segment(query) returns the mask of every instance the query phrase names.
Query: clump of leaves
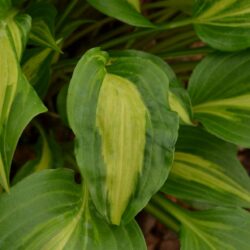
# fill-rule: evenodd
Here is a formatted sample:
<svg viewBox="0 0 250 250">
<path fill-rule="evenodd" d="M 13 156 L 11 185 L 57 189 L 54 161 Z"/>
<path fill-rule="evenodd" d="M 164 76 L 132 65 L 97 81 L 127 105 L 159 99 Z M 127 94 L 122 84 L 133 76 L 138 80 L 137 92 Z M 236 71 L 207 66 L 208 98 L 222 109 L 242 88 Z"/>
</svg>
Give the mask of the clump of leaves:
<svg viewBox="0 0 250 250">
<path fill-rule="evenodd" d="M 250 147 L 250 72 L 249 1 L 222 0 L 150 1 L 142 3 L 137 0 L 40 1 L 3 0 L 0 4 L 0 183 L 2 187 L 0 197 L 0 249 L 8 250 L 21 249 L 39 250 L 43 249 L 144 250 L 146 246 L 142 233 L 134 218 L 143 208 L 180 235 L 181 249 L 188 250 L 229 250 L 248 250 L 250 245 L 250 185 L 249 176 L 237 158 L 238 147 Z M 176 199 L 190 209 L 180 206 Z"/>
</svg>

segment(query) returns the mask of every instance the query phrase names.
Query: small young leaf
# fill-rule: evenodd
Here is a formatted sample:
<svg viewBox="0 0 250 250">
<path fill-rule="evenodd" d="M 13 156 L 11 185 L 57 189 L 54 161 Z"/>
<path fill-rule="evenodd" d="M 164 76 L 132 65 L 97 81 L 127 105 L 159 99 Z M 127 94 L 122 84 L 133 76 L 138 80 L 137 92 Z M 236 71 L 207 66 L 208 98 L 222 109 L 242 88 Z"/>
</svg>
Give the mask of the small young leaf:
<svg viewBox="0 0 250 250">
<path fill-rule="evenodd" d="M 108 54 L 97 49 L 92 49 L 85 54 L 76 67 L 69 87 L 67 105 L 69 123 L 76 136 L 76 158 L 82 174 L 86 180 L 93 200 L 99 212 L 107 218 L 112 224 L 120 224 L 121 220 L 129 221 L 144 207 L 151 197 L 164 183 L 168 175 L 171 166 L 174 147 L 177 136 L 178 124 L 178 116 L 169 110 L 167 98 L 169 79 L 164 71 L 150 60 L 142 57 L 126 57 L 122 55 L 109 58 Z"/>
<path fill-rule="evenodd" d="M 236 157 L 237 151 L 236 146 L 223 141 L 217 138 L 200 128 L 188 127 L 185 126 L 180 128 L 177 144 L 174 164 L 169 177 L 164 186 L 163 191 L 176 197 L 191 201 L 197 203 L 197 205 L 205 205 L 236 206 L 246 207 L 250 208 L 250 180 L 246 172 L 239 162 Z"/>
<path fill-rule="evenodd" d="M 31 41 L 34 43 L 43 47 L 50 48 L 58 52 L 60 52 L 61 51 L 57 44 L 57 43 L 54 36 L 54 32 L 55 18 L 57 13 L 56 10 L 53 5 L 52 5 L 48 3 L 43 3 L 39 2 L 32 5 L 31 5 L 29 9 L 27 10 L 28 14 L 32 17 L 32 26 L 30 36 Z"/>
<path fill-rule="evenodd" d="M 10 16 L 8 16 L 7 20 L 3 20 L 7 24 L 0 27 L 1 36 L 0 37 L 0 77 L 1 81 L 0 90 L 0 183 L 7 191 L 9 188 L 9 178 L 11 162 L 14 151 L 18 140 L 22 132 L 31 119 L 36 115 L 46 110 L 38 97 L 27 81 L 22 72 L 19 63 L 27 37 L 30 26 L 30 16 L 18 14 L 15 12 L 10 12 Z"/>
<path fill-rule="evenodd" d="M 139 5 L 137 0 L 104 0 L 106 1 L 100 0 L 88 0 L 89 3 L 94 7 L 100 11 L 110 16 L 134 26 L 143 27 L 153 28 L 156 26 L 151 23 L 151 22 L 138 12 L 138 5 Z"/>
<path fill-rule="evenodd" d="M 74 174 L 71 170 L 61 169 L 57 170 L 46 170 L 29 176 L 12 188 L 10 194 L 4 194 L 0 196 L 0 248 L 7 250 L 16 250 L 20 249 L 35 250 L 47 249 L 52 250 L 59 250 L 63 249 L 72 250 L 135 250 L 146 250 L 145 243 L 141 231 L 134 220 L 127 225 L 118 227 L 107 224 L 96 211 L 88 196 L 88 191 L 81 185 L 75 183 L 74 178 Z"/>
<path fill-rule="evenodd" d="M 196 0 L 194 8 L 194 18 L 195 28 L 199 37 L 213 47 L 224 51 L 232 51 L 244 49 L 250 47 L 250 37 L 249 33 L 250 23 L 250 7 L 249 0 L 239 0 L 241 1 L 233 0 Z"/>
<path fill-rule="evenodd" d="M 220 53 L 212 54 L 205 58 L 195 69 L 189 83 L 188 89 L 193 105 L 194 118 L 198 121 L 200 121 L 209 132 L 227 141 L 240 145 L 248 147 L 250 146 L 250 91 L 250 73 L 249 69 L 250 65 L 250 51 L 249 50 L 234 54 L 228 54 Z"/>
</svg>

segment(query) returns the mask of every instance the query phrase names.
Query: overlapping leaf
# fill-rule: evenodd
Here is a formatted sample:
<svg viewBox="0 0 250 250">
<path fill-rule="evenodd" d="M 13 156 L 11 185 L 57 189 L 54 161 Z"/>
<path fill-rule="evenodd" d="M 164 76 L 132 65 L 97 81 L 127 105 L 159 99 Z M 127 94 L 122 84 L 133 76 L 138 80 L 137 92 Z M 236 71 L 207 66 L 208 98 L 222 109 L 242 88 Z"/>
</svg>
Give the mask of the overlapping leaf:
<svg viewBox="0 0 250 250">
<path fill-rule="evenodd" d="M 166 76 L 169 80 L 169 89 L 167 94 L 168 98 L 169 105 L 171 110 L 177 112 L 182 123 L 191 125 L 192 123 L 192 112 L 191 101 L 188 93 L 181 84 L 178 80 L 174 72 L 170 67 L 168 64 L 158 57 L 151 54 L 140 51 L 132 50 L 125 50 L 127 51 L 117 52 L 112 52 L 111 55 L 113 57 L 119 56 L 135 58 L 143 58 L 146 60 L 148 60 L 153 63 L 157 66 L 161 68 L 162 70 L 166 75 Z"/>
<path fill-rule="evenodd" d="M 218 53 L 210 55 L 199 64 L 194 71 L 189 83 L 188 90 L 193 104 L 194 118 L 198 121 L 200 121 L 209 132 L 227 141 L 240 145 L 248 147 L 250 146 L 250 91 L 250 73 L 249 69 L 250 65 L 250 51 L 247 50 L 242 52 L 234 54 L 230 54 Z"/>
<path fill-rule="evenodd" d="M 250 213 L 239 208 L 232 209 L 226 208 L 217 208 L 211 210 L 196 212 L 188 212 L 181 220 L 183 224 L 180 234 L 181 246 L 181 250 L 218 250 L 239 250 L 237 249 L 245 250 L 249 250 L 250 240 Z"/>
<path fill-rule="evenodd" d="M 1 195 L 0 200 L 0 248 L 7 250 L 15 250 L 19 249 L 34 250 L 48 249 L 59 250 L 105 250 L 109 249 L 116 250 L 145 250 L 146 248 L 142 234 L 137 224 L 133 221 L 127 225 L 118 227 L 109 225 L 100 217 L 89 199 L 87 190 L 81 185 L 75 183 L 73 171 L 60 169 L 58 170 L 46 170 L 30 176 L 22 181 L 12 188 L 10 194 Z"/>
<path fill-rule="evenodd" d="M 46 110 L 24 76 L 20 68 L 19 62 L 26 42 L 27 36 L 30 26 L 30 20 L 29 16 L 22 14 L 18 14 L 14 11 L 9 10 L 4 19 L 0 19 L 0 27 L 1 31 L 0 42 L 0 77 L 1 81 L 0 88 L 0 174 L 1 178 L 0 182 L 7 191 L 9 188 L 9 177 L 11 161 L 17 142 L 23 130 L 31 119 L 36 115 Z M 9 4 L 9 1 L 5 1 L 6 5 Z"/>
<path fill-rule="evenodd" d="M 202 129 L 190 127 L 182 127 L 179 132 L 179 138 L 176 147 L 175 161 L 169 177 L 163 188 L 163 191 L 176 197 L 191 201 L 197 205 L 210 205 L 233 206 L 250 207 L 250 180 L 246 172 L 239 162 L 236 157 L 237 149 L 234 145 L 227 143 L 209 134 Z"/>
<path fill-rule="evenodd" d="M 164 71 L 152 61 L 143 57 L 134 57 L 122 55 L 109 58 L 108 54 L 98 49 L 92 49 L 85 54 L 76 67 L 69 87 L 67 105 L 69 123 L 76 136 L 76 158 L 81 171 L 87 182 L 93 200 L 99 212 L 114 224 L 120 224 L 121 220 L 129 221 L 144 207 L 152 195 L 160 188 L 167 178 L 172 162 L 173 151 L 177 136 L 178 122 L 177 116 L 168 108 L 167 96 L 169 79 Z"/>
<path fill-rule="evenodd" d="M 104 0 L 106 1 L 100 0 L 88 0 L 89 3 L 94 7 L 100 11 L 108 15 L 118 19 L 131 25 L 142 27 L 151 27 L 149 28 L 155 27 L 153 24 L 142 15 L 138 12 L 139 8 L 139 1 L 135 0 Z"/>
<path fill-rule="evenodd" d="M 180 232 L 181 250 L 218 250 L 236 250 L 240 249 L 245 250 L 249 250 L 250 240 L 250 213 L 240 208 L 225 208 L 219 207 L 201 211 L 189 211 L 179 206 L 160 195 L 155 195 L 152 200 L 156 204 L 162 209 L 167 211 L 178 220 L 181 224 Z"/>
<path fill-rule="evenodd" d="M 197 0 L 195 4 L 194 11 L 194 20 L 195 26 L 197 33 L 203 41 L 207 42 L 211 46 L 221 50 L 232 51 L 239 50 L 250 47 L 250 38 L 249 34 L 250 20 L 250 5 L 249 0 L 243 0 L 239 1 L 235 0 Z"/>
<path fill-rule="evenodd" d="M 49 85 L 49 83 L 52 59 L 53 59 L 54 53 L 51 48 L 36 48 L 34 49 L 26 50 L 26 52 L 24 55 L 22 68 L 24 73 L 27 78 L 27 79 L 34 88 L 38 94 L 41 98 L 45 96 L 47 92 Z"/>
</svg>

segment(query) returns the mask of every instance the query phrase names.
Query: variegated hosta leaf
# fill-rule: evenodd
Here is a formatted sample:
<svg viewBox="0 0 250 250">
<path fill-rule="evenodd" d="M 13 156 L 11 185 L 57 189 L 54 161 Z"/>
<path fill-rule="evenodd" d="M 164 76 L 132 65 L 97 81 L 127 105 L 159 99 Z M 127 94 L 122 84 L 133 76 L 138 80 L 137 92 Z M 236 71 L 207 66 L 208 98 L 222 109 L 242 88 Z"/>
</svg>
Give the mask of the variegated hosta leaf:
<svg viewBox="0 0 250 250">
<path fill-rule="evenodd" d="M 32 26 L 30 34 L 30 38 L 32 42 L 43 47 L 50 48 L 58 52 L 60 52 L 60 48 L 59 48 L 55 39 L 54 32 L 55 20 L 57 12 L 53 5 L 48 3 L 43 3 L 39 2 L 31 5 L 29 9 L 27 11 L 32 18 Z"/>
<path fill-rule="evenodd" d="M 89 3 L 95 8 L 109 16 L 110 16 L 127 23 L 131 25 L 142 27 L 147 27 L 151 28 L 156 27 L 150 21 L 138 12 L 140 7 L 139 0 L 88 0 Z"/>
<path fill-rule="evenodd" d="M 190 80 L 188 90 L 193 104 L 194 118 L 198 121 L 200 121 L 209 132 L 227 141 L 244 146 L 249 147 L 250 145 L 250 81 L 250 51 L 248 50 L 235 54 L 230 54 L 218 53 L 210 55 L 206 58 L 196 67 Z"/>
<path fill-rule="evenodd" d="M 176 148 L 175 159 L 174 164 L 169 177 L 164 186 L 163 191 L 176 197 L 191 201 L 197 205 L 205 205 L 238 206 L 250 208 L 250 179 L 246 172 L 239 162 L 236 157 L 237 152 L 237 148 L 233 145 L 223 141 L 213 136 L 202 129 L 190 127 L 181 127 Z"/>
<path fill-rule="evenodd" d="M 167 63 L 165 62 L 160 58 L 151 54 L 140 51 L 130 50 L 125 50 L 127 51 L 117 52 L 112 52 L 111 55 L 115 58 L 117 54 L 126 57 L 138 58 L 142 58 L 142 57 L 148 60 L 149 60 L 162 69 L 162 70 L 167 75 L 165 76 L 169 78 L 169 90 L 167 94 L 168 95 L 168 99 L 169 105 L 171 110 L 177 112 L 179 116 L 182 123 L 192 125 L 192 108 L 190 98 L 188 92 L 186 91 L 178 80 L 173 70 L 169 67 Z"/>
<path fill-rule="evenodd" d="M 250 47 L 250 38 L 249 34 L 250 22 L 250 4 L 249 0 L 204 0 L 196 0 L 194 11 L 194 20 L 195 26 L 197 33 L 202 40 L 206 42 L 213 47 L 221 50 L 232 51 L 239 50 Z"/>
<path fill-rule="evenodd" d="M 250 214 L 246 211 L 239 208 L 217 208 L 205 211 L 193 212 L 189 212 L 187 216 L 183 217 L 182 221 L 183 225 L 180 232 L 181 250 L 227 250 L 249 250 L 250 240 Z"/>
<path fill-rule="evenodd" d="M 122 53 L 110 59 L 108 54 L 96 48 L 87 52 L 79 62 L 73 74 L 68 93 L 67 107 L 69 123 L 76 136 L 76 158 L 82 174 L 86 180 L 93 200 L 99 212 L 107 218 L 112 224 L 120 224 L 122 219 L 126 222 L 130 220 L 144 207 L 151 197 L 164 183 L 168 175 L 171 166 L 174 147 L 177 136 L 178 124 L 177 116 L 168 108 L 167 96 L 169 79 L 164 71 L 152 61 L 146 58 L 126 56 Z"/>
<path fill-rule="evenodd" d="M 181 246 L 181 250 L 248 250 L 250 243 L 250 213 L 240 208 L 225 208 L 219 207 L 207 210 L 192 212 L 181 207 L 161 196 L 161 194 L 153 197 L 152 201 L 161 209 L 165 210 L 178 220 L 181 222 L 180 236 Z"/>
<path fill-rule="evenodd" d="M 107 224 L 96 211 L 94 207 L 89 199 L 88 192 L 83 186 L 75 183 L 73 171 L 64 169 L 46 170 L 29 176 L 12 188 L 10 194 L 4 194 L 0 196 L 0 248 L 7 250 L 16 250 L 20 249 L 31 250 L 97 250 L 135 250 L 145 250 L 146 248 L 142 234 L 135 221 L 133 221 L 127 225 L 118 227 Z"/>
<path fill-rule="evenodd" d="M 30 19 L 28 15 L 18 14 L 14 11 L 9 11 L 9 15 L 5 17 L 5 19 L 0 20 L 0 30 L 1 34 L 0 39 L 0 82 L 1 80 L 0 89 L 0 182 L 7 191 L 9 188 L 9 176 L 11 161 L 17 142 L 23 130 L 30 120 L 36 115 L 46 110 L 24 76 L 20 68 L 19 62 L 24 48 L 30 26 Z"/>
</svg>

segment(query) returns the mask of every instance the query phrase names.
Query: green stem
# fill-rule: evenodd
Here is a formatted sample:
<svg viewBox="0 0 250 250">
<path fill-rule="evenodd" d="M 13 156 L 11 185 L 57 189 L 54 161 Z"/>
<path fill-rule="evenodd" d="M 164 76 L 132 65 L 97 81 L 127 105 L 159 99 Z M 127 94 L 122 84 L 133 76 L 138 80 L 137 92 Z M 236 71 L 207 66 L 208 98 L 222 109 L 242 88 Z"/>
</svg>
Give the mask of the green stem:
<svg viewBox="0 0 250 250">
<path fill-rule="evenodd" d="M 61 27 L 63 23 L 68 16 L 74 8 L 78 2 L 78 0 L 73 0 L 67 7 L 65 10 L 57 23 L 56 28 L 56 30 L 59 30 Z"/>
<path fill-rule="evenodd" d="M 167 213 L 164 211 L 163 211 L 156 205 L 151 202 L 143 209 L 146 211 L 157 219 L 169 228 L 178 233 L 180 230 L 180 226 L 179 222 Z"/>
<path fill-rule="evenodd" d="M 113 20 L 113 18 L 107 17 L 100 21 L 98 21 L 92 25 L 91 25 L 88 27 L 84 29 L 83 29 L 76 34 L 76 35 L 71 37 L 71 38 L 66 41 L 64 46 L 67 47 L 74 43 L 74 42 L 78 40 L 89 33 L 96 30 L 97 29 L 108 23 Z"/>
<path fill-rule="evenodd" d="M 132 39 L 138 38 L 148 34 L 157 32 L 159 31 L 153 30 L 144 30 L 136 32 L 129 34 L 125 36 L 114 39 L 113 40 L 106 43 L 99 45 L 104 49 L 108 49 L 126 42 Z"/>
<path fill-rule="evenodd" d="M 185 213 L 188 213 L 184 209 L 179 206 L 162 195 L 161 194 L 157 194 L 150 200 L 153 202 L 158 206 L 165 211 L 169 212 L 172 216 L 173 216 L 179 221 L 182 223 L 187 223 L 187 219 L 185 215 Z"/>
<path fill-rule="evenodd" d="M 194 23 L 194 19 L 192 18 L 188 18 L 184 19 L 168 23 L 164 24 L 161 24 L 159 28 L 160 30 L 171 29 L 172 29 L 185 26 L 190 25 Z"/>
<path fill-rule="evenodd" d="M 197 55 L 202 54 L 202 55 L 210 53 L 214 51 L 212 48 L 206 47 L 201 47 L 203 48 L 198 48 L 185 50 L 171 51 L 166 51 L 159 53 L 157 53 L 157 55 L 165 59 L 169 59 L 178 57 L 189 56 Z"/>
</svg>

